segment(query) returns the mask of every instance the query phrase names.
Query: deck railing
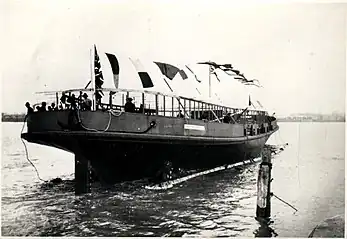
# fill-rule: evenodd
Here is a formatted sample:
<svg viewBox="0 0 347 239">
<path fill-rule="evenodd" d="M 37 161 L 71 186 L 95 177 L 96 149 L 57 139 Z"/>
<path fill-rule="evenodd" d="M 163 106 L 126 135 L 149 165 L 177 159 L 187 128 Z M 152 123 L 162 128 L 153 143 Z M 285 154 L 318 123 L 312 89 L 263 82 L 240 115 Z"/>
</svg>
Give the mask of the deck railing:
<svg viewBox="0 0 347 239">
<path fill-rule="evenodd" d="M 96 106 L 96 110 L 107 110 L 111 109 L 123 111 L 127 98 L 132 98 L 132 101 L 135 105 L 135 112 L 150 115 L 154 115 L 170 117 L 179 117 L 209 121 L 222 122 L 224 116 L 228 113 L 235 115 L 239 114 L 236 118 L 239 123 L 246 123 L 252 121 L 257 121 L 268 116 L 265 111 L 255 110 L 247 110 L 239 108 L 234 108 L 215 104 L 191 98 L 178 96 L 173 94 L 165 94 L 158 92 L 143 90 L 145 91 L 126 89 L 102 89 L 103 95 L 100 103 L 93 102 Z M 69 97 L 71 97 L 73 93 L 78 100 L 85 92 L 91 100 L 93 92 L 91 89 L 72 89 L 70 90 L 55 92 L 38 92 L 54 96 L 55 103 L 59 110 L 64 110 L 70 107 L 68 105 L 64 105 L 60 102 L 60 98 L 63 93 Z"/>
</svg>

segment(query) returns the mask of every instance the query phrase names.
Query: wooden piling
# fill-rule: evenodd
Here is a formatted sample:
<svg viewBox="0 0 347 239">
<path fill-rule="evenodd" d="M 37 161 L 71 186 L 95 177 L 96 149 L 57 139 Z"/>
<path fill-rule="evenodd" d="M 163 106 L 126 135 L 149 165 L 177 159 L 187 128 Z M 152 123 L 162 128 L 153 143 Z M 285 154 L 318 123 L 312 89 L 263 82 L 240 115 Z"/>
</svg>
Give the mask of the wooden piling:
<svg viewBox="0 0 347 239">
<path fill-rule="evenodd" d="M 90 175 L 89 164 L 90 162 L 81 155 L 75 154 L 75 195 L 80 195 L 85 193 L 89 193 L 91 191 L 90 186 Z"/>
<path fill-rule="evenodd" d="M 271 180 L 271 171 L 272 167 L 271 158 L 271 151 L 267 150 L 268 149 L 263 149 L 262 154 L 262 161 L 260 165 L 258 176 L 257 189 L 257 203 L 256 216 L 259 218 L 269 218 L 271 214 L 271 186 L 270 188 Z"/>
</svg>

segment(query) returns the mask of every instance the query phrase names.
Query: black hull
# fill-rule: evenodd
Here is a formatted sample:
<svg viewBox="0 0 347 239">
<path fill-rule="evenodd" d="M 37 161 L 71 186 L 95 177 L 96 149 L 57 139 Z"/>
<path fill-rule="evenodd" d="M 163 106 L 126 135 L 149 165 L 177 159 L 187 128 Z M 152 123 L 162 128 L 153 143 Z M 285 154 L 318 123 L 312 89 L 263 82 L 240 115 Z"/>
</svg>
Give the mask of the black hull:
<svg viewBox="0 0 347 239">
<path fill-rule="evenodd" d="M 244 137 L 233 139 L 228 138 L 214 139 L 203 137 L 171 137 L 140 135 L 123 134 L 84 132 L 73 132 L 58 132 L 30 133 L 22 134 L 22 137 L 31 142 L 55 147 L 69 151 L 85 159 L 90 161 L 91 165 L 99 180 L 105 184 L 111 184 L 124 181 L 128 181 L 142 179 L 146 178 L 151 179 L 161 179 L 166 180 L 162 177 L 168 172 L 169 168 L 176 172 L 186 173 L 193 171 L 199 171 L 242 161 L 251 158 L 258 157 L 268 138 L 274 131 L 264 134 L 256 136 Z"/>
</svg>

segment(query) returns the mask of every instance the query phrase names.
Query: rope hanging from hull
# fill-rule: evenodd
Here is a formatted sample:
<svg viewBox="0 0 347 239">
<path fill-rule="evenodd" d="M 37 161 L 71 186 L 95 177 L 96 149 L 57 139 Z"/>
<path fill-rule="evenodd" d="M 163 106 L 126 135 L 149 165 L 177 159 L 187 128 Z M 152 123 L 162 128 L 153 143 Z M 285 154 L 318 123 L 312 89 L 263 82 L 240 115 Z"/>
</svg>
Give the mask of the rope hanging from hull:
<svg viewBox="0 0 347 239">
<path fill-rule="evenodd" d="M 37 177 L 40 181 L 47 182 L 49 181 L 44 180 L 40 177 L 39 173 L 36 167 L 32 162 L 29 157 L 27 147 L 22 137 L 21 136 L 23 132 L 24 128 L 27 118 L 28 115 L 26 115 L 24 119 L 23 125 L 20 133 L 20 138 L 24 146 L 25 150 L 26 157 L 27 161 L 31 164 L 35 171 L 37 175 Z"/>
</svg>

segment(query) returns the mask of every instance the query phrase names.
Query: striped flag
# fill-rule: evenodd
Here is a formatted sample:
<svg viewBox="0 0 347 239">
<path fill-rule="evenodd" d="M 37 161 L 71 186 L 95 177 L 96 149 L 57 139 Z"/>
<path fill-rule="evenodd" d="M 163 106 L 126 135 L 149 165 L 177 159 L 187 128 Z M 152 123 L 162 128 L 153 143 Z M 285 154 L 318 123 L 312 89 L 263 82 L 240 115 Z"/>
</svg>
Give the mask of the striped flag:
<svg viewBox="0 0 347 239">
<path fill-rule="evenodd" d="M 129 58 L 132 63 L 137 71 L 142 83 L 144 89 L 145 88 L 149 88 L 154 86 L 152 81 L 149 75 L 145 70 L 142 64 L 139 59 L 133 59 Z"/>
<path fill-rule="evenodd" d="M 106 55 L 110 63 L 112 69 L 114 81 L 115 88 L 118 88 L 119 84 L 119 70 L 120 70 L 118 61 L 115 55 L 108 53 L 106 53 Z"/>
</svg>

